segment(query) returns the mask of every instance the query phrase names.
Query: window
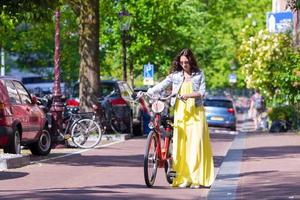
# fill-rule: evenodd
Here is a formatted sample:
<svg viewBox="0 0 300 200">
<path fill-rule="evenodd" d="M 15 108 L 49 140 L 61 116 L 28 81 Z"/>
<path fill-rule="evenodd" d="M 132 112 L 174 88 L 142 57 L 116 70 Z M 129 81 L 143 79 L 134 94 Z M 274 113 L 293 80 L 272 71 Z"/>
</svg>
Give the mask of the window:
<svg viewBox="0 0 300 200">
<path fill-rule="evenodd" d="M 106 96 L 112 93 L 115 89 L 115 88 L 114 84 L 100 83 L 100 95 L 103 96 L 101 97 Z M 117 92 L 116 90 L 115 92 Z"/>
<path fill-rule="evenodd" d="M 20 82 L 14 81 L 14 84 L 17 90 L 18 91 L 21 98 L 22 103 L 29 104 L 33 103 L 32 102 L 30 96 L 24 87 Z"/>
<path fill-rule="evenodd" d="M 9 97 L 9 99 L 10 103 L 15 104 L 21 104 L 21 101 L 16 89 L 12 82 L 7 80 L 6 82 L 5 80 L 5 85 L 6 85 Z"/>
<path fill-rule="evenodd" d="M 204 106 L 213 107 L 219 107 L 232 108 L 233 106 L 231 101 L 223 100 L 212 100 L 206 99 L 204 103 Z"/>
</svg>

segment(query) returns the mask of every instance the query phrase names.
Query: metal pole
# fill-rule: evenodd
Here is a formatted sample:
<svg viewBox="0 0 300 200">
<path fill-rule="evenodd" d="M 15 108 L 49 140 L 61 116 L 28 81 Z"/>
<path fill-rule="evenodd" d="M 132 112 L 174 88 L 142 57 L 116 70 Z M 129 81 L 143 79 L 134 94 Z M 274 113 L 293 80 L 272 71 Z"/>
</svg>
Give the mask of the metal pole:
<svg viewBox="0 0 300 200">
<path fill-rule="evenodd" d="M 61 84 L 60 71 L 60 38 L 59 40 L 60 35 L 59 20 L 60 16 L 60 12 L 59 8 L 58 8 L 55 13 L 55 42 L 54 63 L 54 74 L 53 95 L 53 100 L 52 104 L 51 109 L 50 108 L 54 120 L 52 128 L 53 132 L 60 131 L 62 127 L 62 120 L 63 104 L 61 100 L 62 95 L 61 91 L 61 87 L 60 82 Z"/>
<path fill-rule="evenodd" d="M 1 47 L 1 71 L 0 75 L 3 76 L 5 76 L 5 54 L 4 49 L 5 48 Z"/>
<path fill-rule="evenodd" d="M 123 30 L 122 33 L 122 38 L 123 54 L 123 80 L 126 81 L 127 81 L 127 73 L 126 58 L 126 39 L 125 30 Z"/>
</svg>

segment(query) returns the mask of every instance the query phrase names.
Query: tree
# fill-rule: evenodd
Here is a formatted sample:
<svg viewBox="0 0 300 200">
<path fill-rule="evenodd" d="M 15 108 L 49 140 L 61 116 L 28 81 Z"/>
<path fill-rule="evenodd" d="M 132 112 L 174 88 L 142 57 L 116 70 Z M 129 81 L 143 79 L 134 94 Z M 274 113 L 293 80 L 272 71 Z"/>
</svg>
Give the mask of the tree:
<svg viewBox="0 0 300 200">
<path fill-rule="evenodd" d="M 66 0 L 73 9 L 78 18 L 79 22 L 79 52 L 80 56 L 79 91 L 80 105 L 84 110 L 91 109 L 93 104 L 97 104 L 99 96 L 100 79 L 99 66 L 99 0 L 88 0 L 84 1 L 78 0 Z"/>
<path fill-rule="evenodd" d="M 99 96 L 99 0 L 88 0 L 84 1 L 76 0 L 64 0 L 60 1 L 58 0 L 54 1 L 48 0 L 44 1 L 40 0 L 33 0 L 29 1 L 19 0 L 14 1 L 8 1 L 2 2 L 1 18 L 1 24 L 10 24 L 11 33 L 23 23 L 27 21 L 26 26 L 34 26 L 40 28 L 40 32 L 36 32 L 31 28 L 32 33 L 44 33 L 36 37 L 41 41 L 32 46 L 32 39 L 27 44 L 31 45 L 29 48 L 33 47 L 44 47 L 35 49 L 40 53 L 51 45 L 53 48 L 53 39 L 50 44 L 45 44 L 40 36 L 44 35 L 43 39 L 50 34 L 44 34 L 49 29 L 49 24 L 47 25 L 39 24 L 39 22 L 46 20 L 46 22 L 51 21 L 55 10 L 59 6 L 67 4 L 72 8 L 78 19 L 79 29 L 79 44 L 80 66 L 80 99 L 82 110 L 89 110 L 92 108 L 92 104 L 96 104 Z M 14 49 L 22 53 L 22 48 L 26 49 L 26 46 L 22 46 L 18 44 L 8 42 L 12 50 Z M 27 37 L 21 39 L 23 44 L 26 44 L 26 38 L 30 37 L 27 34 Z M 20 35 L 11 34 L 18 39 Z M 23 35 L 28 33 L 21 32 L 22 36 Z M 45 55 L 49 55 L 47 49 Z M 1 33 L 4 34 L 9 30 L 5 30 L 6 31 Z M 43 28 L 47 27 L 46 31 Z"/>
<path fill-rule="evenodd" d="M 165 76 L 168 72 L 171 61 L 175 55 L 180 49 L 188 47 L 192 48 L 199 60 L 199 64 L 205 71 L 208 87 L 212 88 L 228 86 L 228 74 L 231 73 L 230 67 L 232 63 L 237 61 L 236 52 L 241 42 L 240 33 L 241 29 L 247 25 L 253 25 L 254 29 L 258 30 L 265 26 L 265 13 L 271 6 L 268 0 L 258 1 L 239 1 L 225 0 L 221 1 L 175 0 L 158 1 L 154 0 L 126 1 L 118 1 L 117 4 L 112 1 L 106 0 L 101 0 L 100 7 L 101 28 L 100 41 L 102 51 L 101 58 L 102 74 L 121 78 L 119 69 L 121 64 L 120 32 L 119 31 L 117 14 L 121 8 L 121 4 L 125 4 L 132 16 L 132 20 L 130 32 L 129 53 L 134 66 L 135 80 L 142 77 L 142 65 L 150 62 L 154 63 L 156 72 L 157 79 Z M 241 87 L 244 86 L 243 81 L 239 81 Z"/>
<path fill-rule="evenodd" d="M 300 58 L 299 49 L 293 48 L 292 39 L 288 34 L 270 34 L 265 30 L 260 30 L 255 36 L 251 36 L 249 39 L 246 37 L 239 49 L 239 61 L 242 67 L 242 71 L 246 78 L 246 83 L 248 88 L 258 88 L 265 93 L 266 97 L 271 97 L 281 103 L 287 102 L 293 104 L 300 100 L 299 86 L 294 83 L 300 80 L 299 79 L 294 71 L 300 70 L 300 64 L 299 66 Z"/>
</svg>

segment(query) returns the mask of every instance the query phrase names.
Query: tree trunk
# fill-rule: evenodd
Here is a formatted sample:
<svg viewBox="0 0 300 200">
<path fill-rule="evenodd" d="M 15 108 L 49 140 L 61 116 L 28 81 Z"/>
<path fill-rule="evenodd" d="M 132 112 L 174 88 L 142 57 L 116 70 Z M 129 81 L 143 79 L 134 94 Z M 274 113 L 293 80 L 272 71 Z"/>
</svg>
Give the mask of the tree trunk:
<svg viewBox="0 0 300 200">
<path fill-rule="evenodd" d="M 83 111 L 92 111 L 92 104 L 97 104 L 99 95 L 100 80 L 99 55 L 99 0 L 86 0 L 81 2 L 80 6 L 79 25 L 79 49 L 80 59 L 79 90 L 80 106 Z"/>
</svg>

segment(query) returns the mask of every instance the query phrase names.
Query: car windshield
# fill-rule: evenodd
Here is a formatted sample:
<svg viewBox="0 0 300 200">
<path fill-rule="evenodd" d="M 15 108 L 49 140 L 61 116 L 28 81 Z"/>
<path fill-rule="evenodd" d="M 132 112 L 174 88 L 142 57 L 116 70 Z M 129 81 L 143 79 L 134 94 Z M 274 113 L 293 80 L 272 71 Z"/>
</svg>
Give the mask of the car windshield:
<svg viewBox="0 0 300 200">
<path fill-rule="evenodd" d="M 232 108 L 233 106 L 231 101 L 225 100 L 220 100 L 210 99 L 206 99 L 204 103 L 204 106 L 213 107 L 219 107 Z"/>
<path fill-rule="evenodd" d="M 100 95 L 102 96 L 106 96 L 110 94 L 111 94 L 111 92 L 115 90 L 115 88 L 114 84 L 102 83 L 101 82 L 100 91 Z"/>
</svg>

